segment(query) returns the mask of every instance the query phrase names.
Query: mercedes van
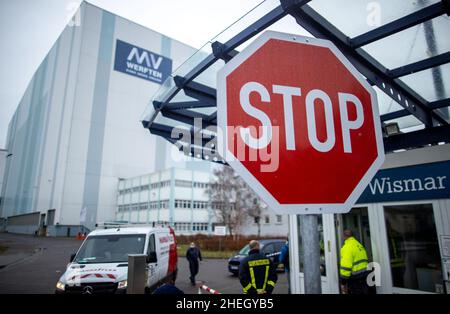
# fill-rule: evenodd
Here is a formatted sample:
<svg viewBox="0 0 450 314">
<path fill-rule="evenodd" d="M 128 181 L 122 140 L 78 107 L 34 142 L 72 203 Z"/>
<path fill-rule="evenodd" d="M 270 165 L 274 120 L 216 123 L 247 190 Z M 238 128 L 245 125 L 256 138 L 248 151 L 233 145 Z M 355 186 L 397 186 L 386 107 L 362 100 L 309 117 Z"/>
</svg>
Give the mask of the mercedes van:
<svg viewBox="0 0 450 314">
<path fill-rule="evenodd" d="M 99 294 L 126 293 L 127 286 L 128 254 L 146 254 L 146 292 L 151 292 L 159 285 L 176 276 L 177 268 L 177 260 L 176 239 L 173 229 L 168 227 L 118 227 L 113 229 L 96 230 L 90 233 L 83 242 L 77 253 L 72 255 L 66 270 L 59 280 L 56 285 L 56 293 L 93 294 Z"/>
</svg>

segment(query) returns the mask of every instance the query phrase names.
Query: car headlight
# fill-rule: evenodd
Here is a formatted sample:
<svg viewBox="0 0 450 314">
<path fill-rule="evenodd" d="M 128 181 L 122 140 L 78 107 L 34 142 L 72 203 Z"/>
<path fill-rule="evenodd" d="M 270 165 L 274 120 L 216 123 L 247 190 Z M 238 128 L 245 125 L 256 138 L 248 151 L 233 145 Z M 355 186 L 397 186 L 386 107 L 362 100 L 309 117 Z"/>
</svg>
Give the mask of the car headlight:
<svg viewBox="0 0 450 314">
<path fill-rule="evenodd" d="M 127 280 L 122 280 L 124 281 L 120 281 L 118 284 L 118 289 L 123 289 L 127 288 Z"/>
<path fill-rule="evenodd" d="M 64 292 L 65 288 L 65 284 L 60 281 L 58 281 L 56 285 L 56 289 L 61 290 L 63 290 Z"/>
</svg>

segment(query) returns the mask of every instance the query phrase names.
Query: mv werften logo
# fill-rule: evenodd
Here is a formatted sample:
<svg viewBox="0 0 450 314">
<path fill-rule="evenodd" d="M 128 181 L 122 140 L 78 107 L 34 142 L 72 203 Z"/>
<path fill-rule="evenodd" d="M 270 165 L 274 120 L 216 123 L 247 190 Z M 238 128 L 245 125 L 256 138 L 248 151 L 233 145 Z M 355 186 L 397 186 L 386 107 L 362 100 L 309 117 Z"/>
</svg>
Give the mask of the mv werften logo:
<svg viewBox="0 0 450 314">
<path fill-rule="evenodd" d="M 172 60 L 163 56 L 134 45 L 125 42 L 117 39 L 116 46 L 115 62 L 114 69 L 117 71 L 128 74 L 157 83 L 162 84 L 172 71 Z"/>
</svg>

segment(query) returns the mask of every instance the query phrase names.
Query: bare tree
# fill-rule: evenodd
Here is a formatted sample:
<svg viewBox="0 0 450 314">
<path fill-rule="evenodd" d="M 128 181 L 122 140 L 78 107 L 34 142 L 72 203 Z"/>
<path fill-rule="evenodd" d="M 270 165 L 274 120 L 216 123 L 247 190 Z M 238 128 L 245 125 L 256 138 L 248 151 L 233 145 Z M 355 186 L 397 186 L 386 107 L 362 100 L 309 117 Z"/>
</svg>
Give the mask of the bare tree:
<svg viewBox="0 0 450 314">
<path fill-rule="evenodd" d="M 247 216 L 251 218 L 257 225 L 258 230 L 257 234 L 259 238 L 261 235 L 261 225 L 263 210 L 265 206 L 261 200 L 251 188 L 246 184 L 244 184 L 243 195 L 242 201 L 246 210 Z"/>
<path fill-rule="evenodd" d="M 261 230 L 261 218 L 263 205 L 259 197 L 253 191 L 234 171 L 231 167 L 225 166 L 214 171 L 214 178 L 206 192 L 209 196 L 214 209 L 215 214 L 219 223 L 226 225 L 230 235 L 239 235 L 242 227 L 249 217 L 255 220 L 258 226 L 258 236 L 260 236 Z"/>
<path fill-rule="evenodd" d="M 241 194 L 242 180 L 236 175 L 231 167 L 226 166 L 214 170 L 214 175 L 215 177 L 210 184 L 206 192 L 209 195 L 211 203 L 218 221 L 226 226 L 230 235 L 233 236 L 235 232 L 239 232 L 239 228 L 245 220 L 243 219 L 244 213 L 243 208 L 238 200 L 241 198 Z"/>
</svg>

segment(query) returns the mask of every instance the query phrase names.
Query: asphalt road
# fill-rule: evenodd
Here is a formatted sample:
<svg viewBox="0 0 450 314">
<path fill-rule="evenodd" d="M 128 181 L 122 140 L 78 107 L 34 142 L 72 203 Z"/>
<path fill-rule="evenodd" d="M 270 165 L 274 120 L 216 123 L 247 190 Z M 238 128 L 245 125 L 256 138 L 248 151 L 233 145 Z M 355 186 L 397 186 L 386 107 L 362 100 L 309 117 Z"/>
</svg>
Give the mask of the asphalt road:
<svg viewBox="0 0 450 314">
<path fill-rule="evenodd" d="M 55 284 L 65 269 L 71 254 L 77 250 L 81 242 L 71 238 L 38 238 L 29 236 L 0 233 L 0 245 L 9 247 L 7 251 L 0 255 L 0 294 L 16 293 L 23 294 L 49 294 L 54 293 Z M 241 287 L 238 278 L 231 275 L 227 270 L 227 259 L 205 259 L 200 265 L 200 270 L 196 279 L 203 282 L 208 286 L 222 293 L 241 293 Z M 198 288 L 190 286 L 188 264 L 185 258 L 180 257 L 178 264 L 179 268 L 178 279 L 176 285 L 186 293 L 191 294 L 198 293 Z M 279 280 L 274 293 L 287 293 L 287 279 L 285 274 L 278 273 Z"/>
</svg>

